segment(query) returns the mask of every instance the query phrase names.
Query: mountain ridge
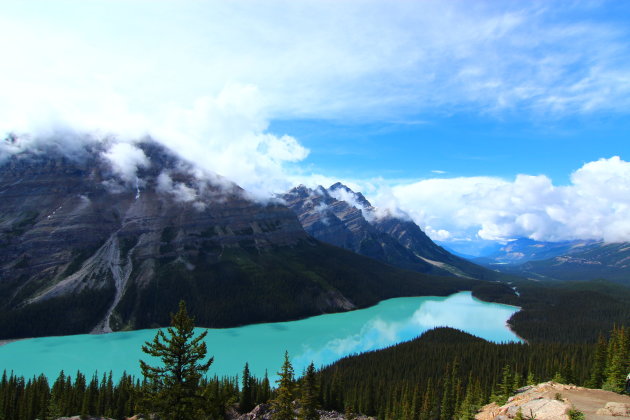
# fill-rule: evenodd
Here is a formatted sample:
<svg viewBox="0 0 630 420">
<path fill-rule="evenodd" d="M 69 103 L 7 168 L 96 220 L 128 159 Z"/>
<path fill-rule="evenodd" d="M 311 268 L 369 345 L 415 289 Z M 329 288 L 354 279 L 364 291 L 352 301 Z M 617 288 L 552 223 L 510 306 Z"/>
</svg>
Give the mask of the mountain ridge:
<svg viewBox="0 0 630 420">
<path fill-rule="evenodd" d="M 120 146 L 114 142 L 87 142 L 69 154 L 54 146 L 11 154 L 0 166 L 0 339 L 144 328 L 169 325 L 169 311 L 174 310 L 179 299 L 184 299 L 202 327 L 221 327 L 285 320 L 367 306 L 390 297 L 433 294 L 442 295 L 473 288 L 473 280 L 430 276 L 398 269 L 310 238 L 293 212 L 278 201 L 254 202 L 242 188 L 214 174 L 203 173 L 157 143 L 149 140 Z M 114 162 L 111 157 L 121 150 L 128 159 Z"/>
<path fill-rule="evenodd" d="M 338 181 L 327 189 L 321 186 L 312 189 L 302 185 L 298 186 L 279 196 L 296 214 L 307 233 L 320 240 L 384 262 L 397 267 L 424 273 L 440 275 L 455 275 L 460 277 L 490 280 L 498 280 L 503 279 L 500 274 L 454 255 L 435 243 L 410 219 L 377 209 L 359 192 L 355 192 Z"/>
</svg>

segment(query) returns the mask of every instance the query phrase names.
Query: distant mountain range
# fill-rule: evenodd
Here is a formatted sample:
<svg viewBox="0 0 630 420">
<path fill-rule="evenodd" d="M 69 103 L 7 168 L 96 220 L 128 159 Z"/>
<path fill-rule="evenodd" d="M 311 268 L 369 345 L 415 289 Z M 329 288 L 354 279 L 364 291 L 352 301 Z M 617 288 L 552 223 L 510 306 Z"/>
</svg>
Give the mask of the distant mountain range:
<svg viewBox="0 0 630 420">
<path fill-rule="evenodd" d="M 503 272 L 539 280 L 584 280 L 605 279 L 615 282 L 630 285 L 630 243 L 605 243 L 601 241 L 585 240 L 558 242 L 539 242 L 528 239 L 520 239 L 509 243 L 496 252 L 485 257 L 472 259 L 476 262 Z"/>
<path fill-rule="evenodd" d="M 222 327 L 292 319 L 367 306 L 386 298 L 414 295 L 445 295 L 460 290 L 469 290 L 479 282 L 466 278 L 438 277 L 422 273 L 484 277 L 493 272 L 453 256 L 435 245 L 413 223 L 387 217 L 377 224 L 368 223 L 359 210 L 336 200 L 337 212 L 325 212 L 331 217 L 329 226 L 321 219 L 307 226 L 329 227 L 331 239 L 339 232 L 348 248 L 356 245 L 365 255 L 384 256 L 379 261 L 322 242 L 308 235 L 293 211 L 278 201 L 255 202 L 238 186 L 214 174 L 204 173 L 158 144 L 149 140 L 125 147 L 138 164 L 129 166 L 130 160 L 113 161 L 115 144 L 91 141 L 69 152 L 50 145 L 7 155 L 0 164 L 0 338 L 10 338 L 133 329 L 167 325 L 179 299 L 185 299 L 199 326 Z M 15 151 L 17 138 L 9 138 L 1 146 Z M 387 261 L 416 271 L 406 271 L 380 261 Z M 355 195 L 363 207 L 370 204 Z"/>
<path fill-rule="evenodd" d="M 386 212 L 380 212 L 359 192 L 355 192 L 341 183 L 337 183 L 327 188 L 320 186 L 314 189 L 301 186 L 292 189 L 281 197 L 290 209 L 296 213 L 302 225 L 308 234 L 322 241 L 384 262 L 393 266 L 425 273 L 491 280 L 497 280 L 503 277 L 495 271 L 484 268 L 465 259 L 454 255 L 433 242 L 411 219 Z"/>
<path fill-rule="evenodd" d="M 598 241 L 586 240 L 563 241 L 557 242 L 545 242 L 537 241 L 526 238 L 520 238 L 509 242 L 498 249 L 490 252 L 480 257 L 471 259 L 480 264 L 486 265 L 507 264 L 521 264 L 530 261 L 542 260 L 558 256 L 580 250 L 589 245 L 596 243 Z"/>
</svg>

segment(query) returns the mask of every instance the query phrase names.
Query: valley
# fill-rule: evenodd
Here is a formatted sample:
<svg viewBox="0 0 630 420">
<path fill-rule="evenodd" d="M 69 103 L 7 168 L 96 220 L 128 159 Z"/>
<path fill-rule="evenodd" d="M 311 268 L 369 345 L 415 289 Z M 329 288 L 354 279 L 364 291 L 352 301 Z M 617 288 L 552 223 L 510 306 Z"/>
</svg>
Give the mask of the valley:
<svg viewBox="0 0 630 420">
<path fill-rule="evenodd" d="M 6 340 L 0 348 L 3 369 L 13 372 L 0 385 L 1 396 L 17 378 L 61 378 L 80 393 L 84 378 L 103 375 L 98 392 L 114 392 L 114 382 L 127 406 L 139 393 L 133 382 L 140 374 L 141 345 L 168 323 L 179 301 L 185 301 L 200 333 L 208 330 L 207 347 L 217 363 L 203 386 L 224 396 L 212 401 L 215 414 L 224 413 L 241 393 L 233 377 L 247 363 L 263 404 L 279 391 L 269 386 L 280 374 L 276 370 L 286 350 L 297 373 L 314 363 L 320 388 L 319 401 L 325 408 L 340 411 L 351 409 L 388 419 L 456 412 L 468 418 L 505 383 L 505 368 L 514 376 L 511 390 L 527 376 L 548 380 L 557 377 L 585 385 L 591 379 L 598 347 L 619 333 L 616 326 L 630 324 L 630 290 L 627 286 L 626 245 L 595 242 L 539 243 L 523 240 L 510 243 L 492 256 L 467 261 L 433 242 L 406 214 L 393 215 L 373 206 L 363 195 L 340 183 L 311 189 L 302 185 L 266 201 L 258 199 L 228 180 L 200 169 L 148 138 L 131 146 L 147 160 L 134 166 L 133 176 L 118 170 L 106 157 L 118 143 L 87 141 L 71 154 L 51 148 L 16 154 L 0 166 L 0 291 L 0 338 Z M 356 375 L 391 365 L 434 370 L 419 376 L 375 371 L 363 386 Z M 483 372 L 476 380 L 469 371 L 476 362 L 456 355 L 472 352 Z M 407 348 L 416 348 L 427 360 L 400 361 Z M 412 390 L 409 380 L 418 381 L 424 391 Z M 620 338 L 619 351 L 627 354 L 627 343 Z M 118 413 L 135 411 L 118 405 Z M 482 358 L 480 351 L 491 352 L 492 358 Z M 101 411 L 115 416 L 112 406 Z M 81 372 L 61 377 L 58 372 Z"/>
<path fill-rule="evenodd" d="M 440 326 L 447 326 L 460 329 L 493 342 L 520 341 L 508 327 L 507 320 L 519 309 L 511 306 L 483 302 L 471 297 L 470 292 L 461 292 L 447 297 L 426 297 L 389 299 L 369 308 L 334 314 L 321 315 L 297 321 L 258 324 L 226 329 L 211 329 L 205 341 L 215 361 L 210 374 L 226 378 L 240 371 L 247 362 L 252 375 L 262 378 L 267 371 L 272 382 L 277 378 L 275 374 L 285 350 L 289 352 L 296 372 L 301 372 L 313 361 L 318 369 L 349 355 L 377 350 L 413 339 L 427 330 Z M 119 380 L 124 372 L 140 378 L 138 361 L 143 356 L 141 345 L 155 335 L 156 330 L 147 329 L 127 332 L 27 339 L 0 347 L 0 360 L 12 368 L 14 374 L 30 377 L 43 373 L 50 378 L 56 378 L 61 370 L 69 373 L 78 370 L 89 376 L 96 372 L 112 372 L 114 380 Z M 256 343 L 256 352 L 251 351 L 251 343 Z"/>
<path fill-rule="evenodd" d="M 560 1 L 214 0 L 151 1 L 147 0 L 0 1 L 0 272 L 0 420 L 616 420 L 630 415 L 630 2 L 607 0 Z"/>
</svg>

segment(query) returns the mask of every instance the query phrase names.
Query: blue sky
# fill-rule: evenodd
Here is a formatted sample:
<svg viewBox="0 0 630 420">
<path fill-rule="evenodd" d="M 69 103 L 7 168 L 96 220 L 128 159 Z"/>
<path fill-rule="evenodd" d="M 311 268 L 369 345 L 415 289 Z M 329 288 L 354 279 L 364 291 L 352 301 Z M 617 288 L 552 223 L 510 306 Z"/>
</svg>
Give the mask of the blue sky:
<svg viewBox="0 0 630 420">
<path fill-rule="evenodd" d="M 455 115 L 447 117 L 434 117 L 420 123 L 377 122 L 373 123 L 348 123 L 320 120 L 279 120 L 271 122 L 270 131 L 295 135 L 312 153 L 302 162 L 317 171 L 342 178 L 374 178 L 378 177 L 415 179 L 431 177 L 484 175 L 511 178 L 520 173 L 549 175 L 557 185 L 568 185 L 570 174 L 585 163 L 601 158 L 619 155 L 625 158 L 630 150 L 630 119 L 625 116 L 591 116 L 567 117 L 560 120 L 536 121 L 512 118 L 501 120 L 495 118 L 475 115 Z"/>
<path fill-rule="evenodd" d="M 526 237 L 538 240 L 603 239 L 610 241 L 630 240 L 630 146 L 630 3 L 622 1 L 430 1 L 331 0 L 205 1 L 158 2 L 146 0 L 0 2 L 0 52 L 5 59 L 0 70 L 0 131 L 45 139 L 68 130 L 91 133 L 94 137 L 115 136 L 128 143 L 148 134 L 206 169 L 228 177 L 262 199 L 299 183 L 314 185 L 342 181 L 363 192 L 375 205 L 416 221 L 433 238 L 453 243 Z"/>
</svg>

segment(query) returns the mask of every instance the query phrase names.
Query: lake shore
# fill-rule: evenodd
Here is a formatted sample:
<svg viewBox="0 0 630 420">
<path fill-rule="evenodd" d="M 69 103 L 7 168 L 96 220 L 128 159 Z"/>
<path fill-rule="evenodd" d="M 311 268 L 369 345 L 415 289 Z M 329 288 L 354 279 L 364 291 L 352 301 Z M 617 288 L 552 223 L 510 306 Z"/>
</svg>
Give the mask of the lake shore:
<svg viewBox="0 0 630 420">
<path fill-rule="evenodd" d="M 1 346 L 17 341 L 28 339 L 29 338 L 21 338 L 17 339 L 4 339 L 0 340 L 0 346 Z"/>
<path fill-rule="evenodd" d="M 328 365 L 350 354 L 381 349 L 417 337 L 427 330 L 441 326 L 455 328 L 494 342 L 519 341 L 518 337 L 504 324 L 519 309 L 501 304 L 484 302 L 473 298 L 467 290 L 444 298 L 436 296 L 392 298 L 368 308 L 311 317 L 297 321 L 253 324 L 241 327 L 221 329 L 196 329 L 197 333 L 208 331 L 206 339 L 209 355 L 215 357 L 211 373 L 221 376 L 230 376 L 241 371 L 247 361 L 253 375 L 263 377 L 266 372 L 276 372 L 286 350 L 290 353 L 295 371 L 300 371 L 313 362 L 318 366 Z M 114 381 L 125 372 L 137 377 L 141 375 L 138 361 L 148 357 L 142 351 L 142 344 L 155 338 L 156 328 L 104 334 L 83 334 L 40 338 L 0 347 L 0 359 L 16 373 L 26 377 L 36 376 L 43 373 L 50 378 L 56 378 L 61 370 L 72 372 L 79 370 L 85 374 L 113 371 Z M 251 343 L 257 343 L 257 352 L 251 352 Z"/>
</svg>

